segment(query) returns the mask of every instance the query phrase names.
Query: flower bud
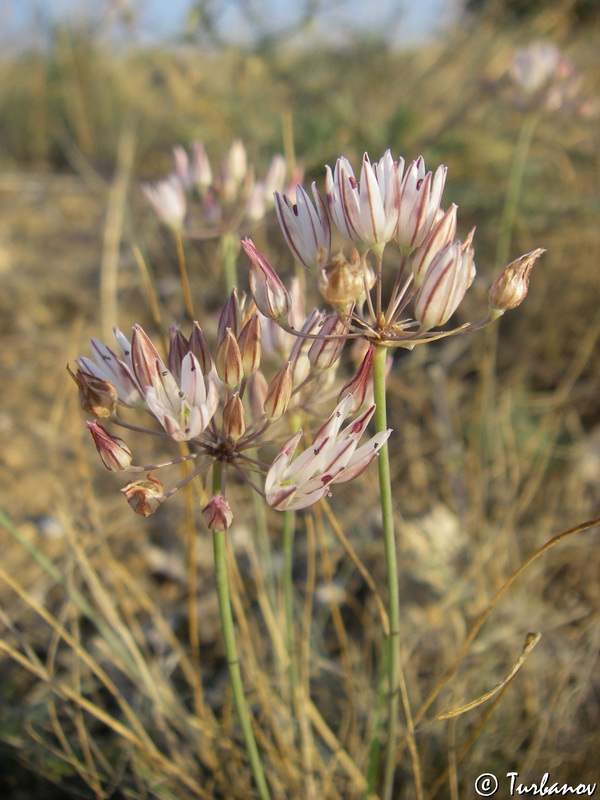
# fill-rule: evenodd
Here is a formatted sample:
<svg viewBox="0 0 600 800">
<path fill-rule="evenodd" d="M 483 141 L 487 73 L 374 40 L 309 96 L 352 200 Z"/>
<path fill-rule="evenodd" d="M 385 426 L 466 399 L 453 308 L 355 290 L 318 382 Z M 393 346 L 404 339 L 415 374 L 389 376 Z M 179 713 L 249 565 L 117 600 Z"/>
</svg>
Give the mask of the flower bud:
<svg viewBox="0 0 600 800">
<path fill-rule="evenodd" d="M 276 321 L 282 321 L 286 319 L 291 307 L 291 298 L 285 287 L 273 268 L 257 249 L 251 240 L 247 238 L 242 241 L 242 245 L 251 261 L 249 280 L 250 290 L 257 307 L 262 314 Z"/>
<path fill-rule="evenodd" d="M 116 408 L 119 393 L 113 384 L 78 368 L 75 374 L 67 365 L 67 370 L 78 386 L 80 403 L 83 410 L 97 418 L 106 418 L 112 416 Z"/>
<path fill-rule="evenodd" d="M 203 518 L 209 530 L 214 531 L 223 531 L 229 528 L 233 519 L 233 513 L 230 506 L 225 497 L 221 494 L 215 494 L 201 512 Z"/>
<path fill-rule="evenodd" d="M 103 426 L 95 422 L 91 422 L 87 421 L 86 423 L 91 434 L 99 454 L 106 468 L 111 471 L 122 471 L 128 469 L 131 464 L 132 458 L 132 454 L 124 440 L 119 437 L 111 435 Z"/>
<path fill-rule="evenodd" d="M 234 440 L 241 438 L 244 434 L 246 429 L 246 421 L 244 407 L 237 391 L 227 403 L 224 407 L 222 413 L 222 418 L 224 431 Z"/>
<path fill-rule="evenodd" d="M 168 358 L 168 368 L 172 375 L 178 380 L 181 378 L 181 365 L 184 358 L 189 351 L 189 344 L 187 339 L 175 323 L 170 326 L 169 333 L 170 340 Z"/>
<path fill-rule="evenodd" d="M 319 339 L 314 339 L 307 356 L 315 369 L 326 370 L 333 366 L 341 355 L 346 340 L 347 328 L 337 314 L 332 314 L 326 318 L 319 332 Z"/>
<path fill-rule="evenodd" d="M 240 305 L 237 289 L 234 287 L 228 297 L 223 306 L 219 319 L 217 335 L 217 344 L 220 344 L 225 334 L 226 329 L 230 328 L 236 338 L 237 338 L 239 331 L 241 314 Z"/>
<path fill-rule="evenodd" d="M 253 373 L 260 365 L 261 353 L 261 330 L 260 321 L 257 313 L 254 313 L 243 328 L 238 339 L 238 345 L 241 353 L 244 375 L 246 377 Z"/>
<path fill-rule="evenodd" d="M 158 352 L 145 332 L 140 325 L 135 324 L 133 328 L 133 333 L 131 347 L 133 372 L 140 386 L 144 390 L 148 387 L 157 385 L 161 383 L 161 374 L 165 369 L 164 364 Z"/>
<path fill-rule="evenodd" d="M 191 174 L 192 182 L 196 189 L 200 194 L 204 193 L 211 185 L 213 181 L 211 166 L 203 144 L 201 141 L 195 141 L 192 145 Z"/>
<path fill-rule="evenodd" d="M 319 289 L 323 297 L 337 310 L 343 313 L 366 291 L 365 271 L 366 267 L 355 249 L 350 263 L 341 255 L 336 255 L 320 269 L 319 282 Z M 367 279 L 367 285 L 373 283 Z"/>
<path fill-rule="evenodd" d="M 414 276 L 414 287 L 420 286 L 430 265 L 438 253 L 447 245 L 451 244 L 456 234 L 457 222 L 457 204 L 452 204 L 448 210 L 434 225 L 422 244 L 412 253 L 409 264 Z"/>
<path fill-rule="evenodd" d="M 488 298 L 490 309 L 490 317 L 496 318 L 505 312 L 519 306 L 527 294 L 529 285 L 529 279 L 532 268 L 537 260 L 546 249 L 538 248 L 512 262 L 496 277 L 488 293 Z"/>
<path fill-rule="evenodd" d="M 338 396 L 338 403 L 349 394 L 353 397 L 350 413 L 354 413 L 360 409 L 365 400 L 371 379 L 371 371 L 375 350 L 375 345 L 370 345 L 356 372 L 352 377 L 342 388 Z"/>
<path fill-rule="evenodd" d="M 264 411 L 270 421 L 273 421 L 281 417 L 287 409 L 290 400 L 293 387 L 293 380 L 292 365 L 289 361 L 276 375 L 269 385 L 264 403 Z"/>
<path fill-rule="evenodd" d="M 217 374 L 224 384 L 230 387 L 234 387 L 240 383 L 244 376 L 242 358 L 236 338 L 230 328 L 227 328 L 223 337 L 217 349 L 216 362 L 216 366 Z"/>
<path fill-rule="evenodd" d="M 127 484 L 121 491 L 134 511 L 142 516 L 146 517 L 155 512 L 159 507 L 163 499 L 163 485 L 148 472 L 146 479 L 142 479 Z"/>
<path fill-rule="evenodd" d="M 167 179 L 159 181 L 153 184 L 146 184 L 141 187 L 159 219 L 172 230 L 178 231 L 182 229 L 187 209 L 184 188 L 177 176 L 173 176 Z"/>
<path fill-rule="evenodd" d="M 264 412 L 264 403 L 267 395 L 268 385 L 266 378 L 261 370 L 258 370 L 252 374 L 248 380 L 247 387 L 251 413 L 254 420 L 260 418 Z"/>
<path fill-rule="evenodd" d="M 433 260 L 420 287 L 415 303 L 415 317 L 420 323 L 420 331 L 426 331 L 445 324 L 454 312 L 462 300 L 473 279 L 475 273 L 473 249 L 470 236 L 464 244 L 456 242 L 443 248 Z"/>
<path fill-rule="evenodd" d="M 189 350 L 198 359 L 203 375 L 208 375 L 214 367 L 209 348 L 203 333 L 198 322 L 194 322 L 192 331 L 189 342 Z"/>
</svg>

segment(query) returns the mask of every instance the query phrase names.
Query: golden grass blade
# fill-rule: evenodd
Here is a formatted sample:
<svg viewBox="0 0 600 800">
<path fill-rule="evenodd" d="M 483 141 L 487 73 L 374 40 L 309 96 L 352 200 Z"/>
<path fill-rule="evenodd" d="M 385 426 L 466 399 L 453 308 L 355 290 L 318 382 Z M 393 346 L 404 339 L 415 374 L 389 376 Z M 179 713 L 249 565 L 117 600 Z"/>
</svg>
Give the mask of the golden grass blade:
<svg viewBox="0 0 600 800">
<path fill-rule="evenodd" d="M 477 707 L 496 695 L 501 690 L 511 682 L 521 668 L 526 659 L 529 654 L 541 639 L 541 633 L 531 633 L 527 635 L 523 650 L 519 657 L 508 674 L 503 680 L 479 697 L 460 707 L 444 713 L 437 717 L 437 721 L 453 718 L 461 715 Z"/>
</svg>

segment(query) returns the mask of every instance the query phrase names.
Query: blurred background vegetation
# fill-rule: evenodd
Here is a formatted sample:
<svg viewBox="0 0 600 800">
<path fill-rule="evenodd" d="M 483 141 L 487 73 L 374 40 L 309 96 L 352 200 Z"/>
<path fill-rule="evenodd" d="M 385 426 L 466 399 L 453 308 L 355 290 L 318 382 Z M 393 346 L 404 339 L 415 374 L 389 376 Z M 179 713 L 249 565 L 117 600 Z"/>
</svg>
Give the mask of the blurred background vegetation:
<svg viewBox="0 0 600 800">
<path fill-rule="evenodd" d="M 0 54 L 0 330 L 4 383 L 0 427 L 4 441 L 0 460 L 6 471 L 0 501 L 28 540 L 67 570 L 69 546 L 57 533 L 69 518 L 92 553 L 99 534 L 147 585 L 163 608 L 185 609 L 185 588 L 155 552 L 159 546 L 172 555 L 164 530 L 130 517 L 112 479 L 96 464 L 63 364 L 86 349 L 85 336 L 100 334 L 99 289 L 112 189 L 125 169 L 127 198 L 118 248 L 120 316 L 113 321 L 124 328 L 148 314 L 131 244 L 139 244 L 159 278 L 177 275 L 171 242 L 144 203 L 139 182 L 164 176 L 170 170 L 172 145 L 202 139 L 215 164 L 238 137 L 261 172 L 278 151 L 296 159 L 310 179 L 322 181 L 323 165 L 344 154 L 356 165 L 365 150 L 378 159 L 386 148 L 410 161 L 422 153 L 429 168 L 449 165 L 445 203 L 457 202 L 462 236 L 475 224 L 478 279 L 460 313 L 475 316 L 491 283 L 506 186 L 525 113 L 514 104 L 506 71 L 516 48 L 540 40 L 556 43 L 584 76 L 578 106 L 542 116 L 531 144 L 512 239 L 510 259 L 540 246 L 548 250 L 534 272 L 525 304 L 500 321 L 496 338 L 484 335 L 448 340 L 396 358 L 391 383 L 398 513 L 402 529 L 404 628 L 407 679 L 415 706 L 452 661 L 473 618 L 525 557 L 555 533 L 597 515 L 600 507 L 600 273 L 600 118 L 600 15 L 595 1 L 467 0 L 437 36 L 399 46 L 386 29 L 327 31 L 321 4 L 309 2 L 289 29 L 274 33 L 255 4 L 239 4 L 246 34 L 242 42 L 221 29 L 221 2 L 191 4 L 185 28 L 165 41 L 141 39 L 134 4 L 105 0 L 88 19 L 33 20 L 28 45 L 13 41 Z M 532 779 L 554 769 L 561 780 L 597 780 L 599 571 L 597 540 L 587 534 L 556 549 L 522 581 L 469 661 L 443 711 L 482 693 L 507 673 L 521 637 L 530 629 L 544 631 L 527 678 L 511 687 L 470 755 L 456 786 L 469 795 L 471 775 L 522 765 Z M 1 662 L 0 783 L 5 798 L 54 797 L 36 771 L 60 786 L 55 797 L 182 797 L 172 788 L 123 778 L 123 789 L 84 790 L 81 770 L 48 748 L 36 731 L 49 729 L 44 691 L 7 658 Z M 63 597 L 16 545 L 7 543 L 5 568 L 59 616 Z M 8 639 L 28 630 L 35 653 L 50 661 L 54 645 L 34 625 L 32 611 L 3 586 L 1 597 Z M 348 494 L 347 532 L 377 581 L 384 584 L 381 543 L 360 527 L 366 499 Z M 447 749 L 481 731 L 470 720 L 447 734 L 422 739 L 424 768 L 431 795 Z M 214 308 L 218 292 L 208 244 L 191 247 L 192 286 Z M 354 598 L 367 592 L 332 543 L 337 582 Z M 161 524 L 178 532 L 185 514 L 175 503 Z M 202 645 L 216 650 L 214 675 L 222 675 L 217 627 Z M 334 682 L 315 683 L 325 707 Z M 360 651 L 364 627 L 348 623 Z M 166 299 L 173 316 L 181 313 L 179 301 Z M 334 645 L 321 656 L 338 663 Z M 79 730 L 66 711 L 64 728 Z M 152 541 L 153 563 L 142 542 Z M 92 485 L 100 508 L 89 500 Z"/>
</svg>

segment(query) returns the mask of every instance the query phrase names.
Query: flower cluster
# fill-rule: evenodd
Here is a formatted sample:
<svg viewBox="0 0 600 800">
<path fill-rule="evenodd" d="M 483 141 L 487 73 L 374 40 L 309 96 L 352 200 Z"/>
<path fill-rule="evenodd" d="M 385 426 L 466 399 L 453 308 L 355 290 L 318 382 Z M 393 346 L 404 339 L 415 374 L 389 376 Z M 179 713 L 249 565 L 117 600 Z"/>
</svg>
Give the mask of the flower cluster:
<svg viewBox="0 0 600 800">
<path fill-rule="evenodd" d="M 93 357 L 76 358 L 77 372 L 70 371 L 78 386 L 82 408 L 97 419 L 86 423 L 105 468 L 113 471 L 146 472 L 145 478 L 131 482 L 122 490 L 134 511 L 147 517 L 181 486 L 218 463 L 222 487 L 201 512 L 210 528 L 229 527 L 232 517 L 225 495 L 228 471 L 233 470 L 275 508 L 304 508 L 328 493 L 330 484 L 352 479 L 366 468 L 388 437 L 380 434 L 354 453 L 357 443 L 373 412 L 371 408 L 340 433 L 340 424 L 355 408 L 361 389 L 355 397 L 350 391 L 318 433 L 314 445 L 290 465 L 290 441 L 286 442 L 271 466 L 253 453 L 284 433 L 286 412 L 307 414 L 321 401 L 328 376 L 311 368 L 309 341 L 291 337 L 279 343 L 279 354 L 284 354 L 285 364 L 269 378 L 261 368 L 263 331 L 267 340 L 272 323 L 252 303 L 232 292 L 220 315 L 214 359 L 198 322 L 187 338 L 177 326 L 171 326 L 168 355 L 165 360 L 141 326 L 134 325 L 131 341 L 120 331 L 115 329 L 116 351 L 95 339 L 90 340 Z M 135 466 L 131 449 L 122 438 L 110 432 L 98 419 L 109 421 L 123 428 L 187 444 L 188 454 L 160 464 Z M 152 472 L 185 460 L 195 462 L 195 468 L 179 483 L 166 491 Z M 120 411 L 119 407 L 135 409 L 155 419 L 154 425 L 131 424 Z M 305 322 L 296 292 L 295 302 L 290 298 L 300 328 L 308 332 L 319 318 L 314 313 Z M 265 475 L 265 491 L 256 484 L 255 477 Z M 293 436 L 295 450 L 304 434 L 298 430 Z M 287 487 L 293 485 L 293 500 Z"/>
<path fill-rule="evenodd" d="M 581 90 L 583 77 L 576 69 L 571 60 L 562 53 L 556 45 L 547 42 L 537 41 L 516 50 L 508 71 L 517 93 L 516 99 L 519 106 L 525 109 L 552 112 L 573 104 Z"/>
<path fill-rule="evenodd" d="M 167 178 L 143 186 L 144 193 L 160 220 L 172 230 L 181 231 L 185 227 L 187 232 L 204 236 L 219 235 L 226 231 L 236 231 L 239 225 L 259 222 L 273 206 L 273 192 L 283 191 L 288 167 L 282 155 L 275 155 L 264 178 L 256 180 L 253 166 L 249 164 L 245 147 L 240 140 L 235 140 L 217 171 L 212 168 L 203 143 L 199 141 L 192 143 L 190 155 L 182 146 L 176 146 L 173 151 L 174 163 L 173 171 Z M 301 179 L 298 173 L 294 179 Z"/>
<path fill-rule="evenodd" d="M 334 310 L 322 320 L 319 336 L 337 344 L 340 339 L 363 338 L 376 346 L 413 348 L 416 344 L 482 326 L 515 305 L 516 294 L 506 288 L 510 296 L 503 297 L 500 287 L 512 283 L 508 278 L 495 284 L 493 303 L 483 320 L 448 330 L 440 330 L 450 319 L 462 301 L 476 274 L 472 231 L 462 240 L 457 239 L 457 205 L 442 208 L 442 197 L 446 179 L 446 166 L 440 166 L 435 172 L 427 171 L 422 156 L 407 166 L 403 158 L 394 159 L 389 150 L 374 164 L 365 153 L 358 179 L 346 157 L 339 158 L 333 169 L 326 167 L 324 201 L 313 183 L 312 190 L 313 201 L 301 186 L 297 186 L 295 202 L 279 193 L 275 195 L 276 210 L 284 237 L 295 260 L 314 273 L 321 294 Z M 289 300 L 286 288 L 275 270 L 250 239 L 245 239 L 242 244 L 251 261 L 250 286 L 256 303 L 262 312 L 288 331 L 293 328 L 288 318 Z M 391 280 L 384 279 L 383 256 L 385 247 L 396 244 L 396 261 L 400 263 Z M 332 252 L 332 225 L 352 249 L 349 255 Z M 543 250 L 537 250 L 527 256 L 530 267 Z M 384 289 L 391 284 L 391 292 L 384 298 Z"/>
<path fill-rule="evenodd" d="M 211 530 L 225 530 L 233 518 L 226 496 L 228 474 L 234 472 L 278 510 L 305 508 L 329 493 L 331 485 L 352 480 L 374 460 L 391 432 L 380 429 L 365 445 L 357 446 L 374 412 L 372 370 L 376 363 L 382 380 L 380 353 L 390 347 L 412 348 L 417 344 L 483 326 L 520 303 L 527 293 L 530 271 L 543 249 L 522 256 L 503 270 L 488 292 L 488 310 L 481 321 L 444 329 L 462 301 L 475 276 L 473 233 L 457 239 L 457 205 L 442 206 L 447 169 L 427 171 L 422 156 L 409 164 L 387 152 L 375 163 L 365 153 L 358 178 L 344 156 L 326 170 L 324 199 L 314 183 L 310 193 L 297 184 L 293 200 L 281 192 L 285 164 L 276 158 L 264 182 L 255 182 L 241 142 L 235 142 L 215 179 L 202 143 L 193 144 L 191 157 L 181 148 L 175 148 L 175 170 L 169 179 L 145 190 L 162 219 L 179 232 L 187 214 L 186 197 L 192 193 L 199 199 L 204 224 L 220 232 L 236 230 L 241 218 L 255 219 L 264 213 L 266 195 L 272 192 L 278 221 L 295 262 L 313 273 L 319 291 L 331 310 L 306 313 L 297 278 L 287 287 L 257 246 L 247 237 L 242 243 L 250 262 L 249 282 L 251 298 L 232 290 L 222 309 L 212 351 L 197 321 L 187 337 L 173 324 L 165 359 L 139 324 L 134 326 L 131 340 L 115 329 L 116 351 L 92 338 L 92 357 L 79 357 L 72 375 L 78 386 L 83 409 L 95 419 L 87 424 L 102 461 L 108 470 L 147 473 L 121 490 L 135 511 L 145 516 L 152 513 L 183 484 L 213 467 L 213 486 L 221 485 L 201 512 Z M 136 466 L 130 446 L 97 420 L 180 443 L 187 453 L 158 465 Z M 319 428 L 310 447 L 294 456 L 305 435 L 299 425 L 320 417 L 322 403 L 337 397 L 336 409 Z M 355 340 L 356 372 L 341 388 L 335 386 L 336 365 L 347 340 Z M 153 472 L 184 460 L 195 464 L 181 482 L 165 490 Z M 394 247 L 394 274 L 384 276 L 383 255 Z M 264 451 L 279 439 L 285 443 L 272 462 L 264 461 Z M 142 426 L 128 421 L 132 412 L 144 413 L 154 421 Z M 350 247 L 334 253 L 332 242 L 336 231 Z M 342 429 L 346 417 L 359 415 Z"/>
</svg>

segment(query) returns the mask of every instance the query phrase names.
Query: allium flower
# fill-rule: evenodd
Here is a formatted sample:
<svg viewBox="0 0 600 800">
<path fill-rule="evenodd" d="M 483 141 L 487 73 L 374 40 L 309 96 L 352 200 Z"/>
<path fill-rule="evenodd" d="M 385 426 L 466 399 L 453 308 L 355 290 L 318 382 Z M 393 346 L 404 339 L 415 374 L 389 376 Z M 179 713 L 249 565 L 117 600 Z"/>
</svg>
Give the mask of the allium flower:
<svg viewBox="0 0 600 800">
<path fill-rule="evenodd" d="M 306 191 L 299 185 L 296 189 L 296 200 L 294 204 L 285 196 L 279 193 L 275 193 L 275 207 L 281 229 L 288 245 L 296 261 L 310 269 L 323 264 L 329 260 L 331 241 L 331 232 L 326 207 L 313 182 L 311 187 L 315 203 L 312 203 Z"/>
<path fill-rule="evenodd" d="M 248 239 L 243 245 L 252 262 L 250 282 L 256 304 L 281 330 L 311 342 L 304 352 L 315 369 L 330 372 L 347 340 L 361 340 L 379 346 L 413 348 L 418 344 L 480 327 L 492 321 L 500 309 L 493 309 L 481 320 L 449 330 L 440 330 L 456 310 L 475 277 L 473 233 L 462 243 L 456 240 L 458 207 L 452 203 L 446 211 L 440 207 L 448 169 L 442 165 L 434 171 L 426 171 L 424 159 L 420 156 L 405 169 L 404 159 L 394 160 L 389 150 L 383 157 L 373 164 L 364 155 L 360 181 L 356 180 L 348 159 L 338 158 L 333 170 L 327 166 L 325 180 L 328 208 L 333 222 L 343 237 L 357 245 L 350 254 L 341 252 L 322 262 L 319 235 L 326 236 L 324 216 L 314 184 L 315 207 L 301 187 L 296 190 L 304 208 L 294 206 L 285 198 L 277 198 L 277 208 L 283 233 L 297 261 L 311 267 L 317 264 L 316 277 L 321 295 L 333 309 L 333 313 L 320 312 L 315 329 L 304 331 L 283 316 L 278 318 L 272 307 L 276 297 L 286 308 L 286 294 L 275 270 Z M 384 245 L 391 235 L 399 243 L 400 253 L 395 254 L 395 276 L 386 277 L 383 264 Z"/>
<path fill-rule="evenodd" d="M 582 77 L 576 70 L 572 62 L 562 54 L 556 45 L 545 42 L 537 41 L 524 48 L 517 49 L 508 71 L 520 94 L 519 103 L 528 108 L 537 108 L 547 111 L 555 111 L 575 99 L 582 85 Z"/>
<path fill-rule="evenodd" d="M 142 188 L 146 196 L 160 220 L 171 229 L 178 231 L 182 228 L 186 214 L 187 206 L 184 188 L 178 177 L 174 175 L 168 178 L 152 184 L 144 184 Z"/>
<path fill-rule="evenodd" d="M 461 302 L 475 275 L 474 254 L 471 242 L 472 234 L 463 245 L 459 242 L 445 246 L 433 260 L 423 280 L 415 301 L 415 317 L 420 323 L 422 332 L 445 324 Z"/>
<path fill-rule="evenodd" d="M 363 157 L 360 181 L 356 180 L 352 167 L 348 160 L 342 157 L 337 160 L 333 173 L 328 165 L 326 168 L 325 186 L 330 213 L 337 227 L 344 237 L 356 243 L 361 243 L 370 247 L 384 244 L 392 239 L 398 222 L 400 190 L 399 163 L 394 161 L 389 149 L 379 161 L 372 165 L 366 152 Z"/>
<path fill-rule="evenodd" d="M 216 531 L 223 531 L 229 528 L 233 520 L 233 513 L 229 504 L 225 497 L 221 494 L 215 494 L 206 506 L 204 506 L 201 512 L 203 518 L 209 530 Z"/>
<path fill-rule="evenodd" d="M 447 167 L 443 165 L 437 168 L 435 175 L 430 171 L 426 173 L 424 160 L 421 156 L 408 167 L 402 183 L 399 216 L 395 238 L 403 249 L 410 251 L 422 244 L 436 220 L 439 210 L 447 173 Z"/>
<path fill-rule="evenodd" d="M 512 262 L 497 276 L 488 293 L 488 300 L 490 308 L 490 315 L 494 318 L 518 306 L 524 299 L 528 291 L 530 273 L 535 263 L 545 250 L 544 248 L 539 248 Z"/>
<path fill-rule="evenodd" d="M 424 278 L 431 263 L 442 249 L 453 242 L 457 228 L 457 206 L 453 203 L 446 213 L 442 215 L 433 226 L 423 242 L 411 255 L 409 263 L 413 273 L 415 286 L 419 286 Z"/>
<path fill-rule="evenodd" d="M 94 377 L 112 384 L 116 390 L 119 403 L 126 406 L 134 406 L 141 405 L 144 401 L 143 392 L 133 372 L 131 358 L 131 345 L 129 341 L 119 329 L 114 327 L 113 331 L 122 356 L 117 356 L 115 352 L 94 337 L 90 341 L 91 350 L 94 356 L 94 361 L 86 357 L 80 357 L 75 360 L 81 372 L 86 373 Z"/>
<path fill-rule="evenodd" d="M 125 496 L 129 504 L 136 513 L 146 517 L 154 513 L 160 506 L 164 498 L 162 484 L 148 472 L 146 479 L 142 479 L 127 484 L 121 491 Z"/>
<path fill-rule="evenodd" d="M 266 259 L 257 249 L 252 240 L 246 238 L 242 242 L 242 246 L 251 260 L 250 274 L 249 279 L 251 292 L 255 303 L 261 313 L 265 316 L 277 321 L 286 319 L 291 308 L 291 297 L 279 277 Z"/>
<path fill-rule="evenodd" d="M 112 416 L 116 409 L 118 401 L 118 392 L 113 384 L 78 368 L 74 374 L 68 365 L 67 370 L 78 386 L 81 405 L 84 411 L 98 418 L 106 418 Z"/>
<path fill-rule="evenodd" d="M 181 363 L 180 378 L 177 380 L 164 364 L 152 342 L 140 326 L 135 325 L 132 343 L 133 368 L 139 384 L 144 387 L 146 402 L 150 410 L 162 425 L 170 437 L 176 441 L 187 441 L 197 437 L 205 429 L 215 413 L 219 402 L 219 392 L 213 375 L 204 376 L 198 359 L 191 351 L 186 354 Z"/>
<path fill-rule="evenodd" d="M 277 510 L 294 510 L 308 507 L 329 493 L 329 487 L 333 484 L 350 481 L 362 473 L 374 459 L 390 435 L 391 430 L 384 431 L 371 438 L 368 442 L 357 449 L 358 442 L 375 410 L 374 405 L 341 431 L 341 427 L 353 404 L 353 397 L 349 394 L 338 405 L 332 414 L 315 436 L 313 444 L 296 458 L 292 459 L 303 434 L 301 429 L 287 441 L 269 469 L 265 483 L 266 502 Z"/>
<path fill-rule="evenodd" d="M 106 468 L 112 471 L 122 471 L 128 469 L 132 461 L 132 454 L 128 446 L 122 438 L 112 435 L 101 425 L 95 422 L 91 422 L 87 421 L 86 424 L 91 434 L 99 454 Z"/>
</svg>

